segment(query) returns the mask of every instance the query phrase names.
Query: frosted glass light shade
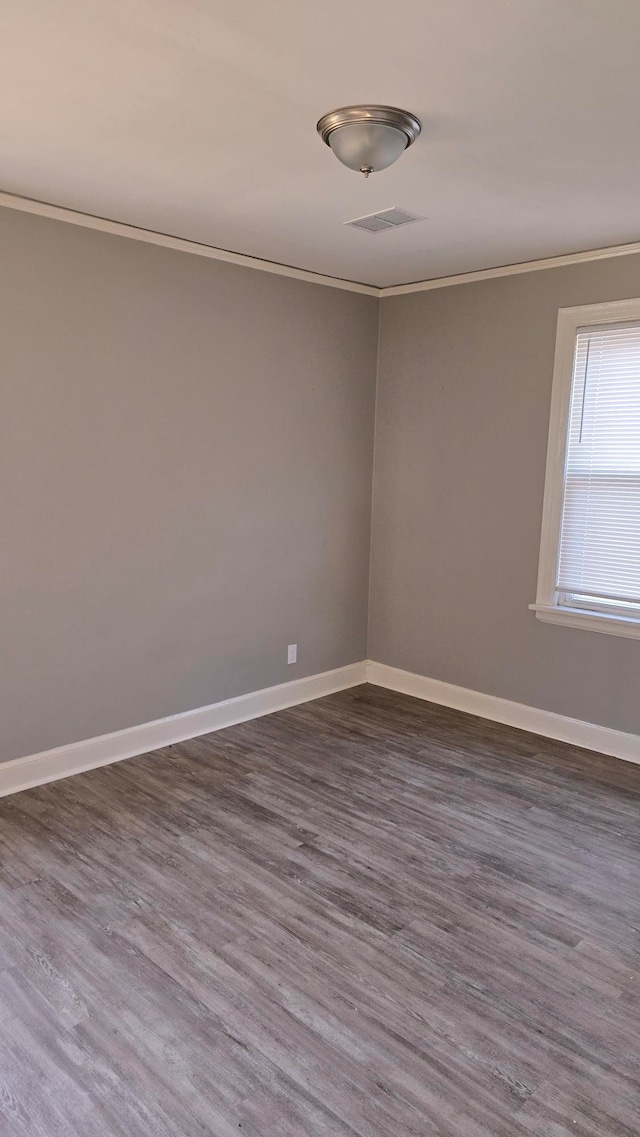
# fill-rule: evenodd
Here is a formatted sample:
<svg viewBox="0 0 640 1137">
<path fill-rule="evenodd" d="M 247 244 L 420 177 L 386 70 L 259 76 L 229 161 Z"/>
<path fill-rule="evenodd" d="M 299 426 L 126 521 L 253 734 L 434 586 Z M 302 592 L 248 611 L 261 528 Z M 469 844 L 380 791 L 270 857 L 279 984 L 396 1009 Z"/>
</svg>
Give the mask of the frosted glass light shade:
<svg viewBox="0 0 640 1137">
<path fill-rule="evenodd" d="M 391 126 L 375 123 L 353 123 L 334 129 L 328 137 L 329 146 L 337 158 L 347 167 L 355 171 L 369 170 L 373 172 L 382 170 L 393 164 L 407 147 L 409 140 L 405 132 Z"/>
</svg>

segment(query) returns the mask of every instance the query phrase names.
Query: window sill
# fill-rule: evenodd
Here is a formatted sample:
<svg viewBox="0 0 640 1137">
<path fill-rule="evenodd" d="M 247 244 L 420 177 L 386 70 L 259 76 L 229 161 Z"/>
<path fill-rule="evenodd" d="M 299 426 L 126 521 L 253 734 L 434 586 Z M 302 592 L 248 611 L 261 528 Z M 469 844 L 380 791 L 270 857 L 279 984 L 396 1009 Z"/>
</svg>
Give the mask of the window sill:
<svg viewBox="0 0 640 1137">
<path fill-rule="evenodd" d="M 630 638 L 640 638 L 640 619 L 598 613 L 591 611 L 535 603 L 528 606 L 536 613 L 536 618 L 544 622 L 549 623 Z"/>
</svg>

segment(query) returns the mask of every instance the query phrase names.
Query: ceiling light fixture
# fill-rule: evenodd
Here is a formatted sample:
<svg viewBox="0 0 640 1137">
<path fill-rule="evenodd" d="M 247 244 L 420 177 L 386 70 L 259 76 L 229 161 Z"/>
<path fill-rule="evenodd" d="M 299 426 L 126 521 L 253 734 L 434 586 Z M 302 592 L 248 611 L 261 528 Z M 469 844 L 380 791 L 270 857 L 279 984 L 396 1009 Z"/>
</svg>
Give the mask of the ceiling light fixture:
<svg viewBox="0 0 640 1137">
<path fill-rule="evenodd" d="M 413 114 L 397 108 L 381 105 L 358 105 L 339 108 L 323 116 L 317 123 L 317 131 L 342 164 L 355 171 L 362 173 L 366 178 L 372 173 L 386 168 L 393 164 L 421 133 L 421 123 Z"/>
</svg>

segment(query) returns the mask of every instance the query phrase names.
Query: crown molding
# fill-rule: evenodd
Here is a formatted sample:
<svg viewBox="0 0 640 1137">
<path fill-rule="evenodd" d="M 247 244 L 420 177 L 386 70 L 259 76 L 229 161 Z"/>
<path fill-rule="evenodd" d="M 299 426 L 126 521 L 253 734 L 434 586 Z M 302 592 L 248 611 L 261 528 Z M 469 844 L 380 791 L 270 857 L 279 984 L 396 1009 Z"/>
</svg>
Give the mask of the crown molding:
<svg viewBox="0 0 640 1137">
<path fill-rule="evenodd" d="M 0 191 L 0 205 L 12 209 L 159 246 L 282 276 L 375 297 L 379 297 L 381 290 L 377 287 L 309 271 L 218 248 L 197 242 L 107 219 L 43 202 Z"/>
<path fill-rule="evenodd" d="M 375 286 L 318 273 L 222 249 L 202 243 L 103 218 L 32 199 L 0 191 L 0 206 L 74 224 L 79 226 L 237 265 L 308 282 L 380 298 L 391 297 L 548 269 L 631 255 L 640 253 L 640 241 L 503 266 L 386 287 Z"/>
<path fill-rule="evenodd" d="M 380 288 L 377 293 L 381 298 L 402 295 L 461 284 L 471 283 L 536 271 L 567 266 L 640 253 L 640 241 L 627 244 L 600 248 L 577 253 L 565 254 L 543 259 L 527 261 L 509 265 L 393 286 Z"/>
</svg>

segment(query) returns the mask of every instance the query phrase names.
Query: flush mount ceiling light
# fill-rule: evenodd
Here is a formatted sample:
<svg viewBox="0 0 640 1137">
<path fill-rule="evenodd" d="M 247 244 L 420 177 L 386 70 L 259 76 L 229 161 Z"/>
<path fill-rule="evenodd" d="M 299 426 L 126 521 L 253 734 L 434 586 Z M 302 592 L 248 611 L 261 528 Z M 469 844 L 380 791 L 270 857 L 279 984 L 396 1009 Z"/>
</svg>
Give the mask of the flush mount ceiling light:
<svg viewBox="0 0 640 1137">
<path fill-rule="evenodd" d="M 381 105 L 358 105 L 339 108 L 323 116 L 317 123 L 318 133 L 340 161 L 347 167 L 368 177 L 372 173 L 386 168 L 393 164 L 421 133 L 421 123 L 413 114 L 397 108 Z"/>
</svg>

